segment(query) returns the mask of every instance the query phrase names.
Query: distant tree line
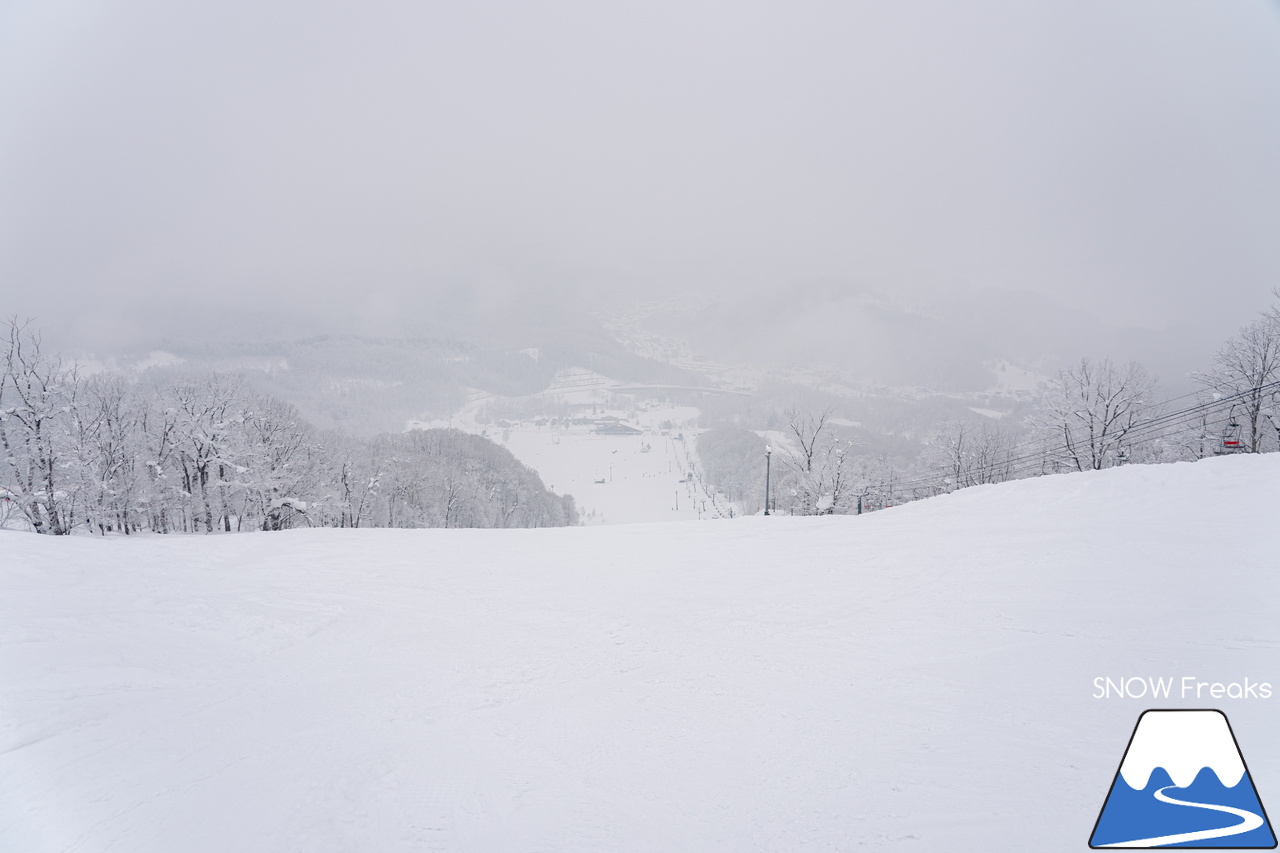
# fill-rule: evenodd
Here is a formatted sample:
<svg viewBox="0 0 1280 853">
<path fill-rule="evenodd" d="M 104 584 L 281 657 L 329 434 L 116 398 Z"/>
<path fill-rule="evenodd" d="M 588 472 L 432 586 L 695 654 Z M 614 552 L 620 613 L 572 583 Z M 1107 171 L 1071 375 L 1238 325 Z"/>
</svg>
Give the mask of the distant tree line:
<svg viewBox="0 0 1280 853">
<path fill-rule="evenodd" d="M 749 515 L 763 509 L 763 457 L 767 441 L 753 431 L 744 428 L 722 425 L 701 433 L 696 440 L 697 458 L 708 482 L 729 500 L 737 504 Z"/>
<path fill-rule="evenodd" d="M 1182 398 L 1161 401 L 1158 385 L 1141 364 L 1082 358 L 1076 365 L 1060 370 L 1041 387 L 1033 414 L 1019 424 L 981 417 L 951 419 L 937 426 L 917 458 L 909 464 L 884 454 L 869 456 L 859 453 L 856 443 L 842 436 L 830 406 L 817 414 L 794 408 L 785 413 L 782 435 L 773 448 L 771 510 L 785 514 L 837 514 L 862 512 L 972 486 L 1058 472 L 1096 470 L 1127 464 L 1192 460 L 1223 453 L 1258 453 L 1280 451 L 1280 303 L 1267 310 L 1222 345 L 1208 370 L 1194 375 L 1200 390 Z M 697 450 L 710 484 L 751 513 L 763 507 L 765 439 L 751 429 L 723 425 L 700 435 Z"/>
<path fill-rule="evenodd" d="M 45 351 L 31 326 L 13 319 L 0 326 L 0 524 L 59 536 L 81 530 L 95 533 L 272 531 L 295 527 L 527 527 L 572 525 L 578 521 L 572 497 L 551 494 L 535 472 L 492 441 L 453 430 L 432 430 L 362 439 L 315 429 L 289 404 L 251 390 L 235 375 L 215 373 L 177 379 L 159 387 L 145 386 L 115 372 L 81 376 L 75 365 Z"/>
</svg>

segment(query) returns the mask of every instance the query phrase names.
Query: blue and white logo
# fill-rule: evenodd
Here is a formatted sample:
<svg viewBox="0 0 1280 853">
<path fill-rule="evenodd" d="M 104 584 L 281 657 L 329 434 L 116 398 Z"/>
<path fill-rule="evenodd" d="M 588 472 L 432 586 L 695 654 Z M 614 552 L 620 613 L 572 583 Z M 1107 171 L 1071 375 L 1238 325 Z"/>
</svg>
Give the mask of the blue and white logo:
<svg viewBox="0 0 1280 853">
<path fill-rule="evenodd" d="M 1157 848 L 1170 847 L 1212 849 L 1275 848 L 1278 844 L 1225 714 L 1217 710 L 1148 710 L 1141 714 L 1090 839 L 1090 848 Z"/>
</svg>

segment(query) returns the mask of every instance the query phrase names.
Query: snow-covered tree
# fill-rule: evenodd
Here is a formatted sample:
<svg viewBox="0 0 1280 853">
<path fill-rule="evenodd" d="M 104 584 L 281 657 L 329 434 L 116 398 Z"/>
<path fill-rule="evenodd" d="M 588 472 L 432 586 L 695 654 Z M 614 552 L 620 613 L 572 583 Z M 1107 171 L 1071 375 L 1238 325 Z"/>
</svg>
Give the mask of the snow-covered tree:
<svg viewBox="0 0 1280 853">
<path fill-rule="evenodd" d="M 230 462 L 235 473 L 234 483 L 243 500 L 241 519 L 252 518 L 262 530 L 281 530 L 302 523 L 309 526 L 313 523 L 308 513 L 322 509 L 314 496 L 319 492 L 321 447 L 311 427 L 305 423 L 292 405 L 262 395 L 247 395 L 243 402 L 243 408 L 234 422 L 239 428 L 239 438 Z"/>
<path fill-rule="evenodd" d="M 1083 357 L 1079 364 L 1069 370 L 1061 370 L 1048 385 L 1032 423 L 1036 431 L 1045 442 L 1051 459 L 1066 467 L 1081 471 L 1109 467 L 1120 462 L 1133 444 L 1129 434 L 1153 415 L 1154 382 L 1136 361 L 1119 368 L 1107 359 L 1097 362 Z"/>
<path fill-rule="evenodd" d="M 413 527 L 526 527 L 560 526 L 577 523 L 577 514 L 571 497 L 554 495 L 546 490 L 536 472 L 516 460 L 509 451 L 482 437 L 450 429 L 436 429 L 381 436 L 370 445 L 381 473 L 373 509 L 366 526 Z"/>
<path fill-rule="evenodd" d="M 779 456 L 789 475 L 790 486 L 783 485 L 787 492 L 793 492 L 792 512 L 808 515 L 842 512 L 847 509 L 852 484 L 849 465 L 851 458 L 852 442 L 840 439 L 831 421 L 834 407 L 828 407 L 816 414 L 793 408 L 786 413 L 789 442 L 779 448 Z"/>
<path fill-rule="evenodd" d="M 381 489 L 387 460 L 372 452 L 368 442 L 361 441 L 336 431 L 328 431 L 321 435 L 320 440 L 326 465 L 327 501 L 331 513 L 336 514 L 336 518 L 330 517 L 326 524 L 331 526 L 356 528 L 371 522 L 371 515 Z"/>
<path fill-rule="evenodd" d="M 175 452 L 172 457 L 180 473 L 183 493 L 193 504 L 192 508 L 206 532 L 212 532 L 217 522 L 228 533 L 232 528 L 229 476 L 233 473 L 234 445 L 239 427 L 243 426 L 243 417 L 237 406 L 243 383 L 239 377 L 226 374 L 210 374 L 204 377 L 178 382 L 167 389 L 170 406 L 175 412 Z"/>
<path fill-rule="evenodd" d="M 893 506 L 920 496 L 903 486 L 908 477 L 902 463 L 889 453 L 881 452 L 858 458 L 854 470 L 854 486 L 851 492 L 851 505 L 858 511 L 865 512 Z"/>
<path fill-rule="evenodd" d="M 1211 371 L 1197 377 L 1204 386 L 1213 392 L 1237 401 L 1230 411 L 1242 413 L 1246 430 L 1244 437 L 1246 451 L 1256 453 L 1264 450 L 1265 422 L 1275 401 L 1276 382 L 1280 379 L 1280 310 L 1273 308 L 1256 321 L 1244 327 L 1217 352 Z"/>
<path fill-rule="evenodd" d="M 701 433 L 697 439 L 697 454 L 708 481 L 731 501 L 738 503 L 747 514 L 754 513 L 763 508 L 764 493 L 766 440 L 752 431 L 740 427 L 720 426 Z"/>
<path fill-rule="evenodd" d="M 149 401 L 121 375 L 97 374 L 81 382 L 71 409 L 79 473 L 84 483 L 81 513 L 89 527 L 101 533 L 117 529 L 130 533 L 140 528 L 148 500 L 145 435 Z"/>
<path fill-rule="evenodd" d="M 143 462 L 147 475 L 142 502 L 145 506 L 150 529 L 163 533 L 179 530 L 186 531 L 194 528 L 191 524 L 189 477 L 182 477 L 184 470 L 180 446 L 184 443 L 179 430 L 180 414 L 167 389 L 151 392 L 147 397 L 141 433 L 144 443 Z"/>
<path fill-rule="evenodd" d="M 944 423 L 930 439 L 921 457 L 922 468 L 930 473 L 936 481 L 935 489 L 941 491 L 1009 480 L 1014 474 L 1013 462 L 1017 454 L 1019 436 L 1016 431 L 1001 424 L 985 421 L 977 425 L 961 419 L 953 419 Z"/>
<path fill-rule="evenodd" d="M 74 475 L 64 482 L 67 472 L 63 464 L 70 447 L 68 432 L 70 404 L 75 390 L 75 369 L 43 351 L 41 340 L 29 325 L 13 317 L 3 323 L 4 362 L 0 367 L 0 484 L 4 499 L 16 504 L 34 532 L 62 535 L 70 532 L 74 520 L 72 496 L 67 487 L 75 483 Z"/>
</svg>

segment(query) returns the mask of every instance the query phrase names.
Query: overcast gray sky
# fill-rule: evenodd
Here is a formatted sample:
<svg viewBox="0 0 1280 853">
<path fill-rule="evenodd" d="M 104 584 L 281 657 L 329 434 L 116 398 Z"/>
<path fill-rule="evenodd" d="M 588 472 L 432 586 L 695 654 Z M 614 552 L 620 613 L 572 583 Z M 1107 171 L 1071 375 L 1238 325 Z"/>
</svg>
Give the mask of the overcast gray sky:
<svg viewBox="0 0 1280 853">
<path fill-rule="evenodd" d="M 0 308 L 91 331 L 126 315 L 135 326 L 174 310 L 343 306 L 355 316 L 394 317 L 461 287 L 499 304 L 512 292 L 599 287 L 623 292 L 787 288 L 812 278 L 875 285 L 992 286 L 1042 292 L 1118 321 L 1243 323 L 1267 303 L 1280 278 L 1280 11 L 1275 3 L 1165 0 L 1011 2 L 537 2 L 237 2 L 186 4 L 148 0 L 6 0 L 0 3 Z"/>
</svg>

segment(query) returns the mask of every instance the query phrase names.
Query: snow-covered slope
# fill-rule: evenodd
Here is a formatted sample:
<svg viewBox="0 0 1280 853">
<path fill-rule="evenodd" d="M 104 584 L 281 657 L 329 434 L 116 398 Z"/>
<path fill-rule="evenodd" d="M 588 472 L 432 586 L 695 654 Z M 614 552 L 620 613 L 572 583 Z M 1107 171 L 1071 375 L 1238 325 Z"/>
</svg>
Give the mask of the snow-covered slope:
<svg viewBox="0 0 1280 853">
<path fill-rule="evenodd" d="M 1138 714 L 1147 707 L 1222 707 L 1228 714 L 1264 803 L 1280 796 L 1280 699 L 1093 699 L 1095 677 L 1195 676 L 1200 681 L 1279 681 L 1280 456 L 1124 469 L 977 488 L 863 517 L 763 518 L 548 530 L 305 531 L 214 537 L 60 539 L 0 533 L 0 850 L 157 853 L 284 851 L 534 851 L 1083 850 Z"/>
</svg>

